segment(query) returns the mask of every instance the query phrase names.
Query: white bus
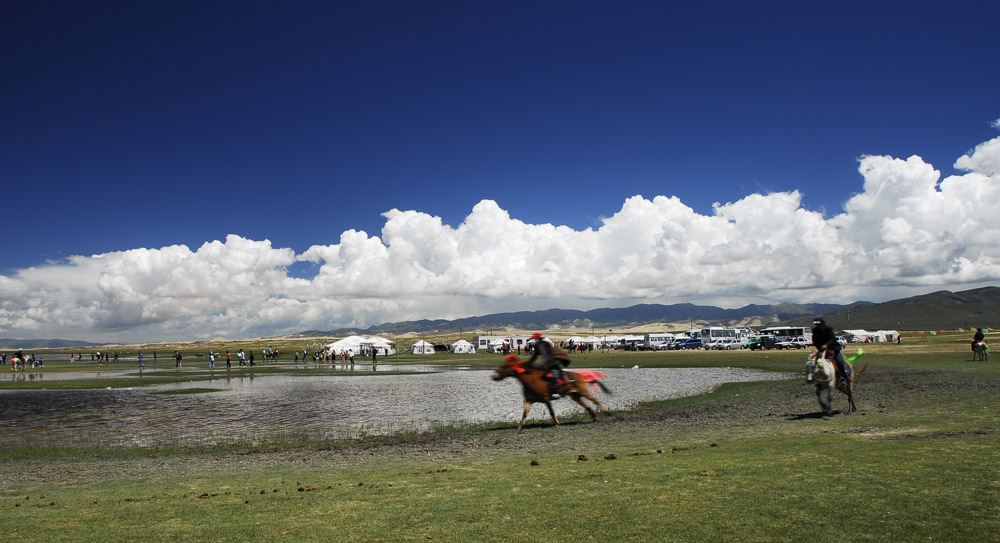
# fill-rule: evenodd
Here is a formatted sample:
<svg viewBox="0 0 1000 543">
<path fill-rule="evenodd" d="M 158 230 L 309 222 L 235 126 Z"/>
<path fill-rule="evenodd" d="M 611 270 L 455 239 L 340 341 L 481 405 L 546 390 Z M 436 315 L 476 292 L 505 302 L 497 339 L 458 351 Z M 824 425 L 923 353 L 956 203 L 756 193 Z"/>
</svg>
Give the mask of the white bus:
<svg viewBox="0 0 1000 543">
<path fill-rule="evenodd" d="M 658 333 L 653 333 L 645 334 L 643 345 L 646 350 L 661 350 L 665 344 L 667 344 L 673 340 L 674 335 L 670 333 L 660 332 Z"/>
<path fill-rule="evenodd" d="M 710 342 L 720 339 L 746 339 L 750 335 L 749 332 L 746 328 L 732 328 L 710 327 L 701 329 L 701 340 L 703 345 Z"/>
<path fill-rule="evenodd" d="M 761 329 L 758 335 L 773 335 L 777 342 L 799 340 L 798 338 L 804 339 L 807 344 L 811 344 L 812 340 L 811 328 L 803 327 L 778 326 Z"/>
</svg>

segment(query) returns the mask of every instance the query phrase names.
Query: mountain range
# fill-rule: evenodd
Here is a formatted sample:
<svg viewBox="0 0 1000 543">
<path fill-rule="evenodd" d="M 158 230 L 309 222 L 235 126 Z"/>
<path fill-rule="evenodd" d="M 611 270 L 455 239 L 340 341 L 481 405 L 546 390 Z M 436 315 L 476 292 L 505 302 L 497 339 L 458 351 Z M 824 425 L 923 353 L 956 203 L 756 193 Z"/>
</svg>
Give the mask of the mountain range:
<svg viewBox="0 0 1000 543">
<path fill-rule="evenodd" d="M 716 326 L 736 327 L 741 326 L 759 327 L 769 325 L 811 326 L 812 318 L 821 314 L 834 329 L 868 329 L 929 330 L 1000 326 L 1000 287 L 993 286 L 957 292 L 943 291 L 879 303 L 857 302 L 850 304 L 801 304 L 749 305 L 734 309 L 688 304 L 640 304 L 622 308 L 607 308 L 588 310 L 553 309 L 502 313 L 448 320 L 421 320 L 386 323 L 363 329 L 341 328 L 327 331 L 309 330 L 285 337 L 337 337 L 355 334 L 397 336 L 408 334 L 433 335 L 468 333 L 493 333 L 509 331 L 572 331 L 579 332 L 599 330 L 632 331 L 679 331 L 693 327 Z M 2 338 L 0 346 L 25 349 L 100 346 L 89 342 L 60 339 L 38 339 L 24 340 Z"/>
<path fill-rule="evenodd" d="M 821 314 L 835 329 L 855 329 L 859 328 L 917 330 L 951 329 L 987 326 L 991 323 L 1000 325 L 1000 287 L 986 287 L 959 292 L 943 291 L 880 303 L 860 301 L 850 304 L 803 304 L 749 305 L 734 309 L 688 304 L 641 304 L 623 308 L 604 308 L 585 311 L 560 309 L 501 313 L 450 320 L 423 320 L 386 323 L 364 329 L 344 328 L 327 331 L 312 330 L 299 333 L 296 337 L 319 337 L 344 336 L 352 334 L 397 336 L 409 333 L 432 335 L 466 332 L 482 332 L 543 330 L 552 331 L 620 330 L 625 331 L 654 326 L 663 331 L 676 331 L 692 327 L 715 326 L 745 326 L 758 327 L 768 325 L 810 326 L 814 317 Z"/>
<path fill-rule="evenodd" d="M 775 324 L 791 319 L 809 317 L 839 310 L 846 306 L 837 304 L 805 304 L 749 305 L 736 309 L 726 309 L 713 306 L 703 306 L 685 303 L 668 305 L 656 304 L 640 304 L 622 308 L 606 308 L 587 310 L 554 309 L 501 313 L 450 320 L 423 320 L 386 323 L 364 329 L 344 328 L 327 331 L 312 330 L 299 333 L 295 337 L 317 337 L 344 336 L 353 334 L 398 336 L 409 333 L 433 335 L 467 332 L 484 332 L 542 330 L 618 330 L 623 331 L 659 325 L 659 329 L 713 325 L 718 326 L 734 326 Z M 856 305 L 866 305 L 866 301 Z"/>
</svg>

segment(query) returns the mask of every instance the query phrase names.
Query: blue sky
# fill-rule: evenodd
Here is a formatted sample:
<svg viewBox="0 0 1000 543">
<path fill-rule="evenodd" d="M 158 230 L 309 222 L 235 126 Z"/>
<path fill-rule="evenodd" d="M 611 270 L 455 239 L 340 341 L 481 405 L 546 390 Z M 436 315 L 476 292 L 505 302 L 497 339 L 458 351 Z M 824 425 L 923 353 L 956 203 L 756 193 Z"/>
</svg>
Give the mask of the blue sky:
<svg viewBox="0 0 1000 543">
<path fill-rule="evenodd" d="M 69 332 L 113 338 L 187 332 L 167 326 L 174 316 L 149 316 L 157 294 L 131 288 L 139 306 L 123 312 L 104 272 L 94 271 L 101 297 L 74 302 L 109 314 L 93 327 L 69 330 L 63 320 L 19 326 L 15 314 L 33 308 L 26 292 L 43 284 L 25 274 L 80 268 L 70 259 L 182 245 L 192 250 L 233 236 L 293 252 L 273 266 L 286 280 L 313 280 L 330 261 L 310 254 L 310 247 L 344 246 L 341 235 L 354 229 L 383 242 L 388 210 L 412 211 L 457 229 L 482 201 L 494 202 L 515 223 L 596 232 L 632 198 L 674 197 L 698 216 L 714 217 L 713 205 L 740 201 L 752 195 L 798 194 L 796 208 L 832 221 L 865 187 L 858 160 L 865 156 L 919 157 L 945 177 L 967 173 L 952 164 L 996 136 L 1000 108 L 995 25 L 1000 5 L 987 2 L 688 3 L 658 2 L 10 2 L 0 6 L 0 66 L 6 83 L 0 87 L 0 165 L 8 214 L 0 244 L 7 316 L 0 313 L 0 333 Z M 277 318 L 243 328 L 221 327 L 219 333 L 246 334 L 293 330 L 298 325 L 371 324 L 413 316 L 421 311 L 386 305 L 383 312 L 358 311 L 386 301 L 361 287 L 325 292 L 344 304 L 309 322 Z M 652 284 L 622 296 L 611 291 L 571 303 L 554 293 L 550 305 L 605 306 L 652 298 L 668 302 L 678 297 Z M 492 297 L 505 303 L 457 302 L 443 313 L 486 311 L 524 300 L 553 283 L 542 281 Z M 937 271 L 901 286 L 925 291 L 993 281 L 991 272 L 951 277 Z M 799 297 L 782 287 L 749 291 L 745 301 Z M 318 293 L 261 290 L 264 299 L 296 299 L 308 306 Z M 233 299 L 207 302 L 206 322 L 225 320 Z M 733 306 L 743 299 L 735 287 L 723 296 Z M 437 292 L 454 301 L 465 292 Z M 919 276 L 911 262 L 902 275 Z M 843 296 L 871 294 L 851 288 Z M 397 298 L 410 292 L 393 286 Z"/>
</svg>

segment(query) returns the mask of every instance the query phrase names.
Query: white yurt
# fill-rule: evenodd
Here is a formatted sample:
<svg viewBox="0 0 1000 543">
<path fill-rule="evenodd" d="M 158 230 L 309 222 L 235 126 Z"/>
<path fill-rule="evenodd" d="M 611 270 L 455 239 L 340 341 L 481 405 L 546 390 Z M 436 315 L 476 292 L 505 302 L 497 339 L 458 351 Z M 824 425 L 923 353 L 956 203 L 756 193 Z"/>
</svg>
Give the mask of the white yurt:
<svg viewBox="0 0 1000 543">
<path fill-rule="evenodd" d="M 501 352 L 510 344 L 502 338 L 496 338 L 489 342 L 487 346 L 487 352 L 494 353 Z"/>
<path fill-rule="evenodd" d="M 395 353 L 392 341 L 376 336 L 369 338 L 365 338 L 361 336 L 353 335 L 329 344 L 326 347 L 327 352 L 336 355 L 340 355 L 345 352 L 350 351 L 355 355 L 369 355 L 373 350 L 380 355 L 390 355 Z"/>
<path fill-rule="evenodd" d="M 469 342 L 463 339 L 461 339 L 451 344 L 449 351 L 455 354 L 474 354 L 475 350 L 474 346 Z"/>
<path fill-rule="evenodd" d="M 352 336 L 349 336 L 335 342 L 326 345 L 327 352 L 334 355 L 339 355 L 349 350 L 356 354 L 361 354 L 361 344 L 366 340 L 363 337 L 355 335 Z"/>
<path fill-rule="evenodd" d="M 369 352 L 373 350 L 380 355 L 390 355 L 395 354 L 394 342 L 385 338 L 378 336 L 373 336 L 363 341 L 362 346 Z"/>
<path fill-rule="evenodd" d="M 410 350 L 412 354 L 434 354 L 435 352 L 433 344 L 430 343 L 423 340 L 419 340 L 411 346 Z"/>
</svg>

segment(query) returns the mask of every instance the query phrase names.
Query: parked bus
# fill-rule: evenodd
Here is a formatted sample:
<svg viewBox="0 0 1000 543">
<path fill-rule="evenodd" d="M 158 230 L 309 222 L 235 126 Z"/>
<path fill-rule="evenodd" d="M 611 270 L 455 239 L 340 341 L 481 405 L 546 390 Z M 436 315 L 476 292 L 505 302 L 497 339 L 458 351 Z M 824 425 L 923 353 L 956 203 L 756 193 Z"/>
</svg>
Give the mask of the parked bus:
<svg viewBox="0 0 1000 543">
<path fill-rule="evenodd" d="M 670 343 L 674 337 L 674 335 L 670 333 L 660 332 L 658 333 L 650 333 L 644 335 L 644 341 L 643 345 L 646 350 L 661 350 L 665 344 Z"/>
<path fill-rule="evenodd" d="M 720 339 L 744 339 L 749 337 L 750 333 L 748 329 L 744 328 L 732 328 L 710 327 L 701 329 L 701 339 L 704 344 Z"/>
<path fill-rule="evenodd" d="M 811 344 L 812 340 L 811 328 L 802 327 L 776 326 L 759 330 L 759 335 L 774 335 L 777 342 L 790 341 L 794 341 L 800 338 L 804 339 L 806 343 Z"/>
<path fill-rule="evenodd" d="M 750 335 L 750 331 L 746 328 L 732 328 L 710 327 L 701 329 L 701 343 L 703 348 L 707 349 L 724 348 L 732 348 L 733 345 L 742 345 Z M 726 347 L 721 346 L 726 344 Z"/>
</svg>

